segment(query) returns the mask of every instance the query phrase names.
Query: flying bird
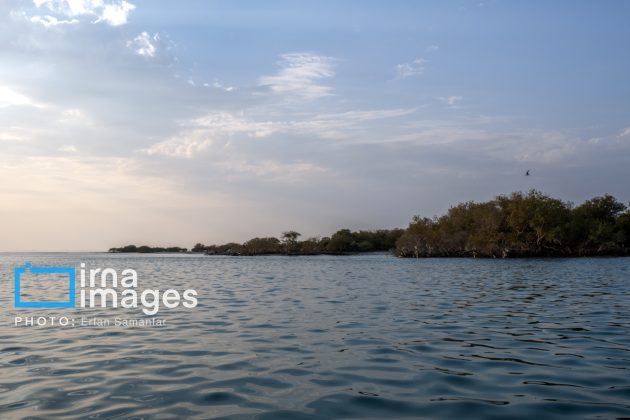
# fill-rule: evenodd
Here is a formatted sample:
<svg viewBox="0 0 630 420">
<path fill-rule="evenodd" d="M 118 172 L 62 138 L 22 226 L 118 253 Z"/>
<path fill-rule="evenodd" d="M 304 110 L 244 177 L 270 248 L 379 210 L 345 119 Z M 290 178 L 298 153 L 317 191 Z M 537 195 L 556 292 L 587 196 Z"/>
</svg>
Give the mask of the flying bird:
<svg viewBox="0 0 630 420">
<path fill-rule="evenodd" d="M 530 176 L 530 170 L 527 170 L 525 176 Z"/>
</svg>

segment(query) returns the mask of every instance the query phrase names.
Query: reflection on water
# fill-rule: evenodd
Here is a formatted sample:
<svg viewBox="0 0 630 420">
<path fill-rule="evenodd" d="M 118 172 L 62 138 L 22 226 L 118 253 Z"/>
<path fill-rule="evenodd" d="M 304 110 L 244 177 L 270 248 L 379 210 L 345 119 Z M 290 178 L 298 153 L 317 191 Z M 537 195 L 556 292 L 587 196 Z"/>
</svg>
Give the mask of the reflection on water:
<svg viewBox="0 0 630 420">
<path fill-rule="evenodd" d="M 214 417 L 247 418 L 417 417 L 437 418 L 629 417 L 630 411 L 630 259 L 504 260 L 468 260 L 452 259 L 402 260 L 383 255 L 340 257 L 267 257 L 137 256 L 97 254 L 52 254 L 28 255 L 0 254 L 2 320 L 0 326 L 0 418 L 72 416 L 78 418 L 205 418 Z M 165 327 L 124 328 L 118 327 L 13 327 L 13 315 L 50 315 L 116 317 L 144 317 L 139 309 L 13 310 L 12 268 L 30 261 L 36 265 L 77 265 L 84 260 L 91 267 L 135 268 L 139 275 L 139 288 L 197 289 L 200 303 L 196 309 L 161 309 L 158 316 L 166 320 Z"/>
</svg>

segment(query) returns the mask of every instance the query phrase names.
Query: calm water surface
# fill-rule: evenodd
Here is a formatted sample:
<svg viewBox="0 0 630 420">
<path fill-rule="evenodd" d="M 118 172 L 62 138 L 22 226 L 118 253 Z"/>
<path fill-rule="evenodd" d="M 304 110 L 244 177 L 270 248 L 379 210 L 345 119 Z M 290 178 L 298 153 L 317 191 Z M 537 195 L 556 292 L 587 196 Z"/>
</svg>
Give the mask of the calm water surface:
<svg viewBox="0 0 630 420">
<path fill-rule="evenodd" d="M 403 260 L 384 255 L 340 257 L 216 257 L 169 255 L 45 254 L 31 255 L 1 254 L 0 263 L 2 316 L 0 326 L 0 418 L 46 418 L 67 416 L 78 418 L 438 418 L 630 418 L 630 259 L 502 260 L 439 259 Z M 29 261 L 36 265 L 76 265 L 85 261 L 89 267 L 135 268 L 139 275 L 139 289 L 196 289 L 200 295 L 197 309 L 161 309 L 158 316 L 166 322 L 165 327 L 13 327 L 14 316 L 63 315 L 71 317 L 142 318 L 141 310 L 105 309 L 45 310 L 13 308 L 13 267 Z"/>
</svg>

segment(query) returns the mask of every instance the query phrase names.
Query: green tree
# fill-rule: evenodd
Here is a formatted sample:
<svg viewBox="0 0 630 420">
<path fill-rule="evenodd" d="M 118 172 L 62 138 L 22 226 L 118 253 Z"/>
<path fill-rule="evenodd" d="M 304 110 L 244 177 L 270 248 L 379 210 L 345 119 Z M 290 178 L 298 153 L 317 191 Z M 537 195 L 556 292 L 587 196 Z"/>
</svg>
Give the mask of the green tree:
<svg viewBox="0 0 630 420">
<path fill-rule="evenodd" d="M 298 232 L 294 231 L 284 231 L 286 232 L 282 232 L 282 239 L 283 243 L 285 246 L 285 250 L 287 254 L 290 254 L 291 252 L 296 250 L 297 246 L 297 238 L 302 235 Z"/>
<path fill-rule="evenodd" d="M 251 239 L 243 244 L 243 249 L 244 247 L 246 253 L 250 255 L 257 255 L 272 254 L 281 252 L 281 244 L 279 239 L 274 237 L 268 237 L 264 238 L 255 238 Z"/>
<path fill-rule="evenodd" d="M 617 219 L 626 208 L 626 206 L 618 201 L 612 196 L 607 194 L 603 196 L 594 198 L 585 202 L 581 205 L 575 208 L 573 212 L 573 219 L 571 225 L 571 238 L 579 252 L 586 254 L 595 252 L 600 253 L 610 252 L 617 246 L 618 242 L 623 243 L 625 234 L 618 231 Z"/>
<path fill-rule="evenodd" d="M 191 251 L 197 253 L 199 252 L 203 252 L 206 250 L 206 246 L 204 244 L 199 243 L 195 244 Z"/>
<path fill-rule="evenodd" d="M 355 243 L 352 232 L 348 229 L 341 229 L 336 232 L 331 236 L 330 240 L 327 245 L 327 249 L 332 252 L 341 253 L 355 251 Z"/>
<path fill-rule="evenodd" d="M 626 248 L 630 248 L 630 210 L 618 216 L 616 223 L 616 229 L 618 236 L 618 242 L 622 244 L 622 246 Z"/>
</svg>

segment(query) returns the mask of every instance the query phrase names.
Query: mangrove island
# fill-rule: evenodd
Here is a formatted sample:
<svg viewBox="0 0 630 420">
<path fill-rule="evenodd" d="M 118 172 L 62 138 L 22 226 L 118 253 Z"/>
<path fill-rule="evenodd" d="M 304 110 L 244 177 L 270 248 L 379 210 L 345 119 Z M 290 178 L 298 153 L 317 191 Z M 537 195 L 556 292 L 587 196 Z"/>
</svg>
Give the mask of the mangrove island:
<svg viewBox="0 0 630 420">
<path fill-rule="evenodd" d="M 487 202 L 465 202 L 450 208 L 445 215 L 431 218 L 415 216 L 406 229 L 359 230 L 341 229 L 328 237 L 313 237 L 298 241 L 301 234 L 293 230 L 284 232 L 281 237 L 257 237 L 242 243 L 230 243 L 219 245 L 205 245 L 199 242 L 190 249 L 177 247 L 168 248 L 130 245 L 120 248 L 110 248 L 110 252 L 191 252 L 212 255 L 254 256 L 259 255 L 345 255 L 355 253 L 386 251 L 400 257 L 469 257 L 492 258 L 528 257 L 630 256 L 630 211 L 627 206 L 608 194 L 590 199 L 578 206 L 546 195 L 536 190 L 526 192 L 515 192 L 509 195 L 501 195 Z"/>
</svg>

